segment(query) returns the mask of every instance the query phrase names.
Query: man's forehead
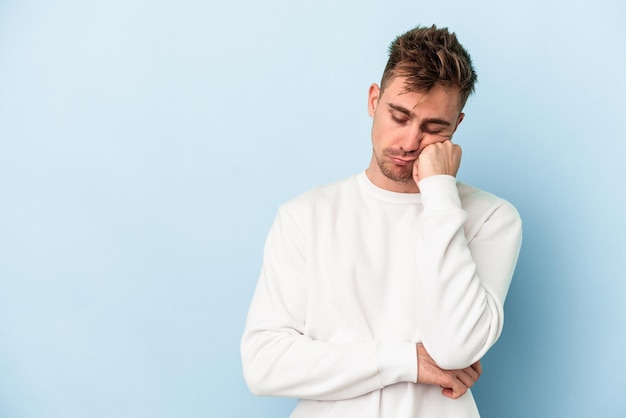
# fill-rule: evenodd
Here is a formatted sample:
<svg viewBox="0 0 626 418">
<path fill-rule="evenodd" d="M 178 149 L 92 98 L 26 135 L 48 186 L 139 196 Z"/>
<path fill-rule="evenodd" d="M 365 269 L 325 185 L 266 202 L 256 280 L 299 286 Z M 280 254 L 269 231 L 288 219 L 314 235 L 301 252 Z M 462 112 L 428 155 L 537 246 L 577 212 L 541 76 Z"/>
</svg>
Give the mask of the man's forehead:
<svg viewBox="0 0 626 418">
<path fill-rule="evenodd" d="M 393 78 L 383 92 L 383 96 L 385 96 L 385 91 L 389 93 L 386 98 L 388 102 L 393 102 L 409 109 L 414 109 L 427 100 L 434 90 L 439 91 L 443 90 L 451 102 L 458 108 L 460 93 L 458 89 L 441 83 L 436 84 L 429 89 L 416 89 L 407 82 L 408 77 L 398 76 Z"/>
</svg>

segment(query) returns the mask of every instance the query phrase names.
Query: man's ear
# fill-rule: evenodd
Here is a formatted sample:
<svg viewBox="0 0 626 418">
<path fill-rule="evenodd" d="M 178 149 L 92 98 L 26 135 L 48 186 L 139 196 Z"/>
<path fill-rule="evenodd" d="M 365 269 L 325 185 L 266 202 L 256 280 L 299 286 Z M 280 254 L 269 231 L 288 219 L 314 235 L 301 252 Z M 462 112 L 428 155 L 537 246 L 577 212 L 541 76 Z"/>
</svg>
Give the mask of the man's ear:
<svg viewBox="0 0 626 418">
<path fill-rule="evenodd" d="M 459 115 L 456 126 L 454 130 L 455 131 L 461 123 L 463 121 L 465 114 L 461 112 Z"/>
<path fill-rule="evenodd" d="M 377 106 L 380 94 L 380 90 L 379 86 L 375 83 L 370 86 L 368 94 L 368 112 L 371 117 L 375 117 L 374 116 Z"/>
</svg>

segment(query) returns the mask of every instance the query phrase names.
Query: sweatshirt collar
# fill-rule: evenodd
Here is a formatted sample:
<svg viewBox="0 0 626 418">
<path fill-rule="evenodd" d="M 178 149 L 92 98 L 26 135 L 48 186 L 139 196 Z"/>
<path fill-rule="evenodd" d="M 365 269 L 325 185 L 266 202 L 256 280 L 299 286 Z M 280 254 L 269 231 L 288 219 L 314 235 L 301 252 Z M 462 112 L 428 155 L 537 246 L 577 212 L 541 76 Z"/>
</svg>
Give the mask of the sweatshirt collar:
<svg viewBox="0 0 626 418">
<path fill-rule="evenodd" d="M 359 186 L 365 193 L 379 200 L 382 200 L 390 203 L 401 204 L 412 204 L 421 203 L 421 197 L 420 193 L 402 193 L 389 191 L 381 188 L 373 184 L 367 176 L 365 170 L 355 176 Z"/>
</svg>

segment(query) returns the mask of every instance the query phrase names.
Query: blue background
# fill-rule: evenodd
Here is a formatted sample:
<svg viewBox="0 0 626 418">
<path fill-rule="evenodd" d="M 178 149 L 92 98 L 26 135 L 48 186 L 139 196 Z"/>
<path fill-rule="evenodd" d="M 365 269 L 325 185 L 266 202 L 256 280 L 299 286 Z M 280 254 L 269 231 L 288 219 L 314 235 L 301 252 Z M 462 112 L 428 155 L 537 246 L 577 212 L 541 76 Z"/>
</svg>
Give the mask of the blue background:
<svg viewBox="0 0 626 418">
<path fill-rule="evenodd" d="M 465 149 L 459 179 L 503 196 L 517 206 L 524 220 L 525 241 L 506 307 L 507 319 L 502 338 L 484 360 L 484 375 L 474 391 L 484 417 L 623 417 L 626 413 L 626 308 L 624 186 L 626 143 L 626 3 L 620 0 L 576 1 L 533 0 L 511 3 L 492 1 L 202 1 L 97 0 L 0 1 L 0 417 L 66 418 L 79 417 L 287 417 L 295 401 L 253 397 L 242 380 L 238 343 L 259 269 L 264 238 L 280 203 L 312 187 L 346 177 L 367 167 L 371 149 L 366 101 L 369 84 L 380 80 L 391 38 L 420 23 L 451 27 L 471 53 L 479 75 L 478 93 L 470 99 L 456 141 Z"/>
</svg>

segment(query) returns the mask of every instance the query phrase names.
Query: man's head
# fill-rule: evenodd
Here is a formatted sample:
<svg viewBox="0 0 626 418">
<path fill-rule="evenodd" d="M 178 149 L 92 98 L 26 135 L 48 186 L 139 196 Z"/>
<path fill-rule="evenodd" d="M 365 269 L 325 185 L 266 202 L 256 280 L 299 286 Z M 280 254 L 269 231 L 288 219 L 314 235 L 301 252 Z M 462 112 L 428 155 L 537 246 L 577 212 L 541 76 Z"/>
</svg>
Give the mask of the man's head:
<svg viewBox="0 0 626 418">
<path fill-rule="evenodd" d="M 389 58 L 382 77 L 381 86 L 381 92 L 397 77 L 405 77 L 405 87 L 407 92 L 427 93 L 436 85 L 459 90 L 459 111 L 463 108 L 468 98 L 473 92 L 477 77 L 472 65 L 470 55 L 459 42 L 455 34 L 449 32 L 447 28 L 438 28 L 434 25 L 430 27 L 417 27 L 397 37 L 391 44 L 389 48 Z"/>
<path fill-rule="evenodd" d="M 476 78 L 469 55 L 460 44 L 454 34 L 450 34 L 447 29 L 438 29 L 434 26 L 429 28 L 416 28 L 396 38 L 390 47 L 390 55 L 380 86 L 373 84 L 370 88 L 368 98 L 368 112 L 373 119 L 372 132 L 373 156 L 366 174 L 375 185 L 388 190 L 402 192 L 413 192 L 418 191 L 414 173 L 421 152 L 430 145 L 451 140 L 464 115 L 462 111 L 469 95 L 473 92 Z"/>
</svg>

